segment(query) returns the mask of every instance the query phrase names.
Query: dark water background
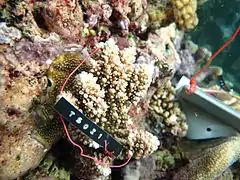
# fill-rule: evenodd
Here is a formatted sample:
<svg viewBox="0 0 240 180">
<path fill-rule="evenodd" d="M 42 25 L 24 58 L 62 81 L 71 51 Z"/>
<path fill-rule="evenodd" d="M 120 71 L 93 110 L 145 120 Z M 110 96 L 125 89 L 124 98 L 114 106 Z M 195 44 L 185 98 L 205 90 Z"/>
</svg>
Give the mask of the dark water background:
<svg viewBox="0 0 240 180">
<path fill-rule="evenodd" d="M 199 24 L 197 28 L 191 33 L 192 38 L 194 42 L 201 46 L 207 47 L 212 53 L 216 52 L 234 33 L 240 25 L 240 0 L 208 0 L 204 5 L 200 6 L 198 10 Z M 239 33 L 235 40 L 223 51 L 213 60 L 213 65 L 218 65 L 222 67 L 224 71 L 223 75 L 226 80 L 231 82 L 234 86 L 234 90 L 238 91 L 240 94 L 240 35 Z"/>
</svg>

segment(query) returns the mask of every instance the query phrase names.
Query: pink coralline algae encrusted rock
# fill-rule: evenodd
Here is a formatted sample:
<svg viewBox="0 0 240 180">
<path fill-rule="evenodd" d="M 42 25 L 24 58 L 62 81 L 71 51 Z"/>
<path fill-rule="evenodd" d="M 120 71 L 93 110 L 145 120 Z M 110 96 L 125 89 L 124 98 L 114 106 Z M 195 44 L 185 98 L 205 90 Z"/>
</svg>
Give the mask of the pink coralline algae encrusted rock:
<svg viewBox="0 0 240 180">
<path fill-rule="evenodd" d="M 71 41 L 80 41 L 81 39 L 81 31 L 83 27 L 83 15 L 82 10 L 77 0 L 70 0 L 66 1 L 60 0 L 54 0 L 50 1 L 50 0 L 45 4 L 44 9 L 42 14 L 49 31 L 58 33 L 60 35 L 65 39 Z"/>
</svg>

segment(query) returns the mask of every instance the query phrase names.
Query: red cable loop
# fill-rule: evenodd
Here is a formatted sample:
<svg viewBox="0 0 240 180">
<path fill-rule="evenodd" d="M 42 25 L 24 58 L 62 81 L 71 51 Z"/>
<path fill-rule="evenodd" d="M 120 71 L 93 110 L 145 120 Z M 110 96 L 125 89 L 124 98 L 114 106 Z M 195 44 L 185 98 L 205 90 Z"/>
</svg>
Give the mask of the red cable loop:
<svg viewBox="0 0 240 180">
<path fill-rule="evenodd" d="M 84 58 L 82 62 L 80 63 L 79 64 L 68 76 L 62 85 L 61 90 L 60 88 L 60 93 L 62 93 L 63 92 L 66 85 L 72 75 L 79 69 L 82 64 L 86 62 L 86 60 L 96 53 L 99 49 L 100 48 L 96 48 L 92 53 L 85 58 Z"/>
<path fill-rule="evenodd" d="M 128 163 L 131 159 L 131 156 L 129 156 L 126 162 L 122 164 L 118 165 L 111 165 L 104 163 L 106 162 L 101 161 L 94 157 L 84 154 L 82 147 L 78 144 L 73 141 L 72 138 L 71 138 L 66 125 L 62 116 L 60 114 L 60 119 L 62 123 L 66 134 L 69 140 L 72 144 L 80 149 L 80 155 L 82 156 L 93 160 L 98 164 L 105 167 L 114 168 L 119 168 L 124 166 L 128 164 Z M 86 60 L 96 53 L 99 49 L 100 48 L 96 48 L 92 53 L 85 58 L 84 59 L 68 76 L 62 85 L 60 89 L 60 95 L 63 92 L 66 85 L 70 78 L 80 67 Z M 107 154 L 111 156 L 115 152 L 109 152 L 107 149 L 107 142 L 105 139 L 104 144 L 104 149 L 106 153 Z"/>
<path fill-rule="evenodd" d="M 69 133 L 66 125 L 62 116 L 60 116 L 60 119 L 62 123 L 67 136 L 69 140 L 72 144 L 80 149 L 80 155 L 87 158 L 94 160 L 97 164 L 107 167 L 114 168 L 119 168 L 125 166 L 131 159 L 131 157 L 129 157 L 127 161 L 124 163 L 120 165 L 110 165 L 103 162 L 94 157 L 84 154 L 83 151 L 82 147 L 78 144 L 73 141 Z M 105 148 L 106 146 L 106 140 L 105 142 Z"/>
<path fill-rule="evenodd" d="M 104 143 L 104 147 L 105 153 L 109 155 L 109 156 L 113 156 L 114 151 L 111 152 L 107 150 L 107 141 L 105 139 Z"/>
<path fill-rule="evenodd" d="M 197 89 L 196 77 L 206 70 L 209 66 L 215 57 L 222 51 L 235 39 L 238 34 L 239 32 L 240 34 L 240 25 L 238 28 L 229 40 L 216 51 L 218 52 L 216 52 L 212 55 L 210 59 L 204 67 L 193 75 L 190 81 L 190 85 L 189 89 L 185 90 L 187 91 L 187 93 L 191 94 L 195 92 Z"/>
</svg>

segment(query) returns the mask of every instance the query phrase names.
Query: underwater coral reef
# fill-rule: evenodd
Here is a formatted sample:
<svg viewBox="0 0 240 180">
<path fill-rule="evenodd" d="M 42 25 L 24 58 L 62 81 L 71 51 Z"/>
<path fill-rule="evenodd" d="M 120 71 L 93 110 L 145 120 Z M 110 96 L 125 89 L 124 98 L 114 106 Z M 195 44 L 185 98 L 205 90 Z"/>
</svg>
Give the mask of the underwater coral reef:
<svg viewBox="0 0 240 180">
<path fill-rule="evenodd" d="M 187 136 L 189 120 L 178 98 L 176 87 L 181 76 L 185 76 L 201 86 L 205 93 L 209 93 L 223 103 L 239 112 L 240 97 L 223 78 L 224 69 L 216 65 L 211 66 L 198 76 L 194 74 L 203 68 L 212 56 L 211 49 L 203 45 L 199 45 L 191 39 L 202 19 L 198 15 L 198 9 L 211 2 L 202 0 L 76 0 L 2 0 L 0 6 L 0 180 L 45 180 L 49 179 L 66 180 L 151 180 L 160 179 L 189 180 L 233 179 L 239 178 L 239 163 L 235 163 L 240 159 L 240 139 L 238 135 L 213 140 L 203 148 L 199 146 L 199 141 L 189 140 Z M 240 27 L 233 39 L 240 33 Z"/>
</svg>

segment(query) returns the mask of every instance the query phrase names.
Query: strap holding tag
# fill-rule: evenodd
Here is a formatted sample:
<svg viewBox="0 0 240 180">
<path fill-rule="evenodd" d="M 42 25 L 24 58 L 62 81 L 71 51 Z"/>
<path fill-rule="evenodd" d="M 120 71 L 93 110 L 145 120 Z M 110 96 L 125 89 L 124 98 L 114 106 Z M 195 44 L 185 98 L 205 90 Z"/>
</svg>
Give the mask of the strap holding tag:
<svg viewBox="0 0 240 180">
<path fill-rule="evenodd" d="M 113 152 L 113 156 L 118 156 L 121 152 L 123 148 L 123 146 L 117 141 L 108 133 L 105 131 L 100 127 L 93 121 L 89 119 L 74 106 L 63 97 L 56 103 L 54 107 L 56 111 L 68 121 L 83 132 L 83 133 L 103 147 L 105 147 L 105 142 L 107 142 L 107 148 L 109 152 Z"/>
</svg>

